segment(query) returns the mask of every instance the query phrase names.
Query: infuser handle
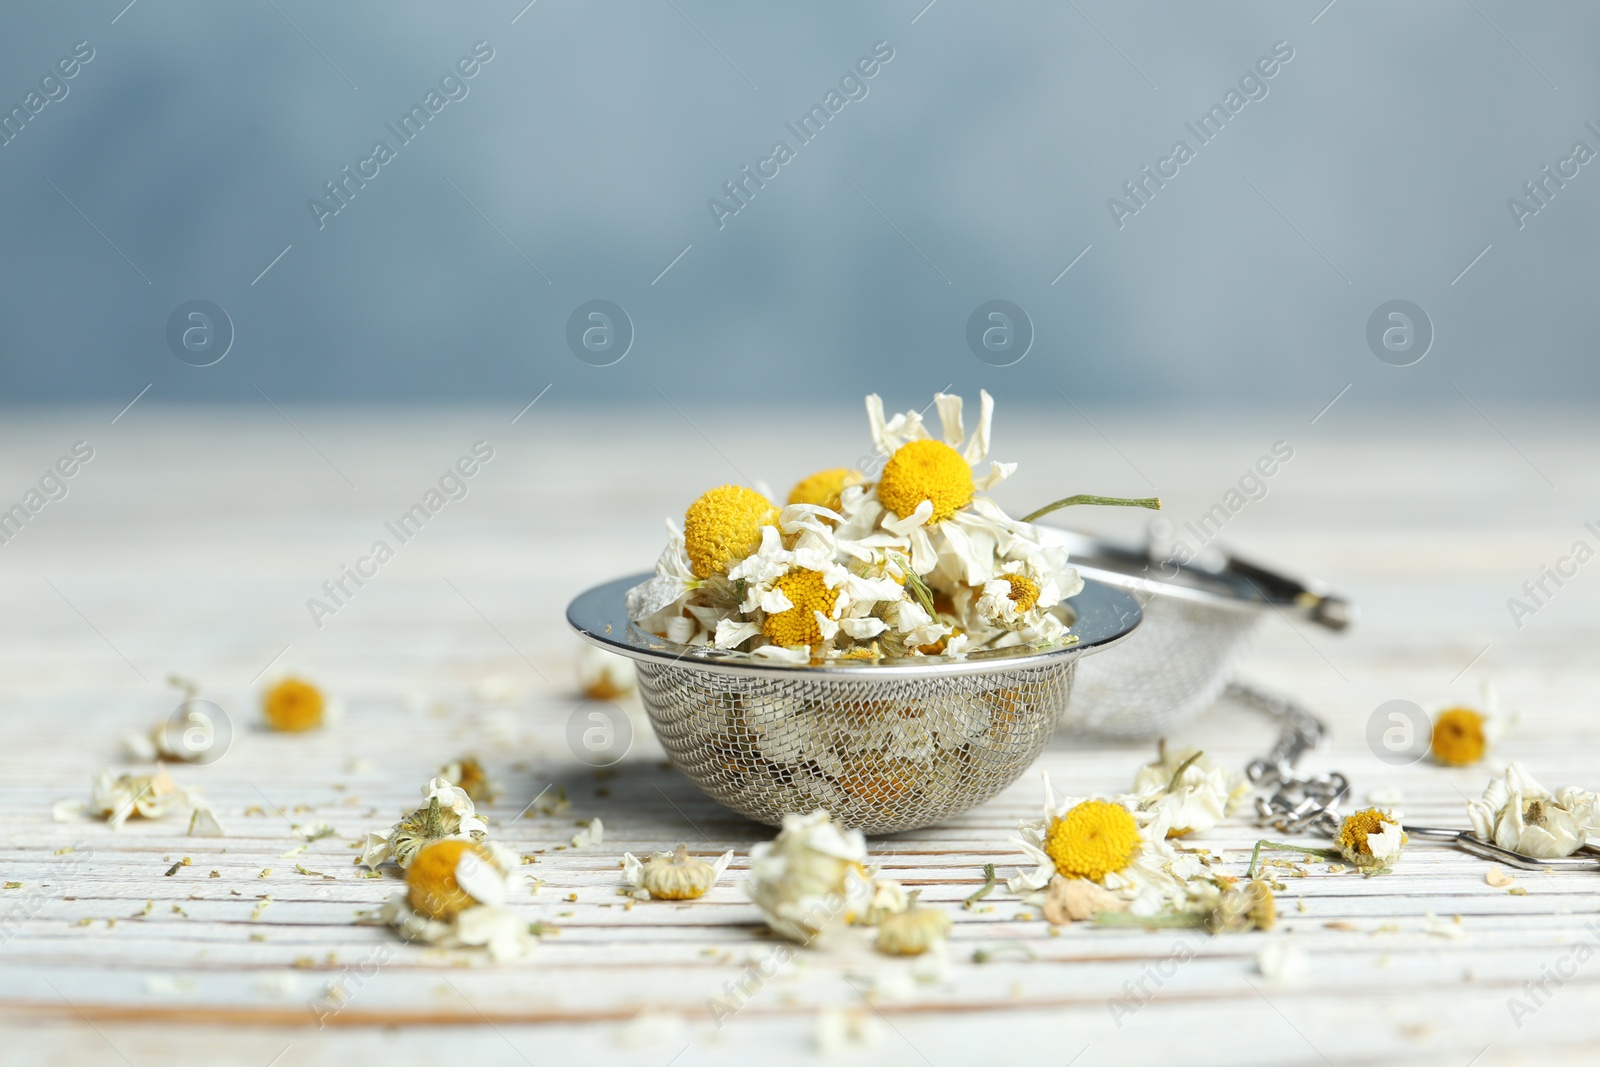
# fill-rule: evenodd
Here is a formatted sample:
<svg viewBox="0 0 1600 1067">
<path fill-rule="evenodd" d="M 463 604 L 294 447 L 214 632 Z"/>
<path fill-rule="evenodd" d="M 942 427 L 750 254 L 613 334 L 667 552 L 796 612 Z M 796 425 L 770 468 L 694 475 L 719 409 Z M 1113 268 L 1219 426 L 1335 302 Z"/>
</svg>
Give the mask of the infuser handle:
<svg viewBox="0 0 1600 1067">
<path fill-rule="evenodd" d="M 1312 621 L 1332 631 L 1339 632 L 1345 630 L 1358 619 L 1358 610 L 1353 603 L 1328 591 L 1319 583 L 1297 579 L 1229 554 L 1225 569 L 1247 581 L 1267 598 L 1291 603 Z"/>
</svg>

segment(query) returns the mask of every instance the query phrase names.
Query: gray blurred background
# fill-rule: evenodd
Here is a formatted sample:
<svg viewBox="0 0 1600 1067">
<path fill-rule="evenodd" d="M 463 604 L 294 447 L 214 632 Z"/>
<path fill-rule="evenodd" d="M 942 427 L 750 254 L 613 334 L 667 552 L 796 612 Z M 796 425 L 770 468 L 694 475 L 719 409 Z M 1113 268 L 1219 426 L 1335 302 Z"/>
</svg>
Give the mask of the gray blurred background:
<svg viewBox="0 0 1600 1067">
<path fill-rule="evenodd" d="M 12 117 L 0 155 L 0 403 L 126 402 L 147 385 L 149 401 L 492 401 L 518 408 L 550 384 L 546 403 L 837 400 L 856 411 L 861 393 L 877 388 L 897 407 L 941 387 L 988 388 L 1005 402 L 1204 405 L 1258 402 L 1317 411 L 1349 384 L 1348 404 L 1480 404 L 1592 401 L 1600 384 L 1592 271 L 1600 166 L 1584 166 L 1519 225 L 1507 201 L 1585 142 L 1598 151 L 1600 10 L 1582 4 L 1291 2 L 1219 5 L 936 1 L 762 5 L 713 0 L 324 4 L 300 0 L 98 0 L 8 6 L 0 39 L 0 102 Z M 965 335 L 975 307 L 997 297 L 1021 307 L 1035 335 L 1024 359 L 1003 368 L 976 359 Z M 1396 368 L 1368 350 L 1367 319 L 1394 298 L 1420 305 L 1436 333 L 1424 360 Z M 195 368 L 168 350 L 168 320 L 191 299 L 221 306 L 235 331 L 226 359 Z M 620 306 L 635 335 L 624 360 L 597 368 L 568 350 L 568 318 L 593 298 Z M 493 53 L 406 145 L 390 129 L 480 42 Z M 808 144 L 788 130 L 877 47 L 894 53 Z M 1275 48 L 1293 50 L 1207 145 L 1188 129 Z M 707 202 L 783 140 L 795 157 L 720 226 Z M 1108 203 L 1182 139 L 1196 156 L 1119 226 Z M 307 204 L 381 140 L 396 156 L 321 225 Z M 70 79 L 42 81 L 80 41 L 94 51 Z"/>
</svg>

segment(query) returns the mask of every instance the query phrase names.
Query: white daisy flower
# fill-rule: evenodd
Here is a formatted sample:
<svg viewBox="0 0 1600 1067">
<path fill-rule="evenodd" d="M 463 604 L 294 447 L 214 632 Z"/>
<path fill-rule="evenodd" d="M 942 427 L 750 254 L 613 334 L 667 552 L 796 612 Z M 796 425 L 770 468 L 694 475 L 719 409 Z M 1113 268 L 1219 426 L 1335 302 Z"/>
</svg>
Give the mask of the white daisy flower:
<svg viewBox="0 0 1600 1067">
<path fill-rule="evenodd" d="M 1021 837 L 1016 842 L 1036 865 L 1034 871 L 1018 871 L 1007 883 L 1012 892 L 1036 892 L 1047 887 L 1054 876 L 1086 879 L 1115 892 L 1128 902 L 1133 915 L 1149 916 L 1185 902 L 1187 880 L 1203 874 L 1199 861 L 1189 854 L 1176 852 L 1166 841 L 1170 812 L 1142 810 L 1135 795 L 1110 799 L 1070 797 L 1057 801 L 1049 777 L 1045 778 L 1044 819 L 1021 823 Z"/>
<path fill-rule="evenodd" d="M 882 631 L 862 620 L 881 601 L 898 601 L 905 592 L 893 579 L 859 576 L 834 561 L 837 547 L 829 528 L 801 529 L 793 548 L 785 547 L 780 525 L 763 528 L 759 549 L 729 569 L 728 579 L 743 583 L 745 594 L 739 610 L 757 617 L 745 621 L 724 620 L 717 625 L 716 638 L 719 647 L 737 647 L 759 634 L 779 648 L 817 650 L 828 646 L 839 632 L 848 611 L 851 637 Z M 787 512 L 811 506 L 792 505 Z"/>
<path fill-rule="evenodd" d="M 858 831 L 841 829 L 824 809 L 806 815 L 786 814 L 781 832 L 774 841 L 756 844 L 751 850 L 750 873 L 744 888 L 774 932 L 802 944 L 847 923 L 852 912 L 852 898 L 862 898 L 870 891 L 865 876 L 867 853 L 864 836 Z"/>
<path fill-rule="evenodd" d="M 879 452 L 888 457 L 875 490 L 877 499 L 887 510 L 880 520 L 881 528 L 909 541 L 913 566 L 920 575 L 933 571 L 947 545 L 953 557 L 971 556 L 981 574 L 983 568 L 976 554 L 963 549 L 968 527 L 985 535 L 993 530 L 994 518 L 965 513 L 976 492 L 988 490 L 1015 471 L 1017 465 L 991 462 L 988 473 L 977 473 L 973 468 L 987 459 L 994 399 L 984 390 L 978 426 L 970 438 L 964 439 L 961 397 L 936 394 L 943 439 L 933 439 L 916 411 L 898 415 L 885 422 L 881 397 L 873 393 L 866 400 L 870 433 Z M 942 525 L 951 519 L 956 521 L 956 544 L 949 545 L 948 529 Z"/>
<path fill-rule="evenodd" d="M 523 956 L 535 942 L 528 923 L 505 906 L 519 861 L 515 853 L 496 843 L 447 840 L 426 845 L 417 853 L 407 873 L 407 890 L 383 904 L 378 917 L 393 926 L 407 940 L 420 940 L 443 947 L 484 946 L 495 961 L 502 962 Z"/>
<path fill-rule="evenodd" d="M 1048 610 L 1060 603 L 1063 593 L 1057 577 L 1061 569 L 1047 565 L 1042 551 L 1034 555 L 1003 563 L 994 577 L 983 585 L 974 607 L 978 618 L 989 627 L 1010 631 L 1021 631 L 1041 626 Z M 1068 572 L 1076 579 L 1076 570 Z M 1077 583 L 1081 590 L 1081 578 Z"/>
<path fill-rule="evenodd" d="M 369 832 L 359 862 L 375 870 L 385 861 L 392 861 L 402 868 L 409 867 L 416 854 L 427 845 L 443 840 L 483 842 L 487 834 L 487 821 L 476 813 L 474 803 L 466 791 L 441 777 L 435 777 L 422 789 L 424 803 L 396 823 L 384 834 Z"/>
<path fill-rule="evenodd" d="M 1539 858 L 1556 858 L 1570 856 L 1586 844 L 1591 833 L 1600 833 L 1600 800 L 1595 793 L 1571 787 L 1552 793 L 1530 776 L 1519 762 L 1512 761 L 1503 777 L 1492 779 L 1480 800 L 1468 800 L 1468 813 L 1477 837 L 1513 851 Z"/>
</svg>

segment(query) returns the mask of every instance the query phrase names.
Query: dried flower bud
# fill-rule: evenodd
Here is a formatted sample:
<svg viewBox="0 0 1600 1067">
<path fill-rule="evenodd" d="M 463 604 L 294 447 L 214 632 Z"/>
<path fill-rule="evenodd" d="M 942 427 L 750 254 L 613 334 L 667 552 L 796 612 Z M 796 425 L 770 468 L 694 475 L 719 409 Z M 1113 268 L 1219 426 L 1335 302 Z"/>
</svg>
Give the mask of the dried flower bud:
<svg viewBox="0 0 1600 1067">
<path fill-rule="evenodd" d="M 1344 819 L 1336 839 L 1336 847 L 1345 860 L 1360 869 L 1365 876 L 1386 873 L 1399 856 L 1407 837 L 1397 819 L 1390 813 L 1377 808 L 1369 808 L 1358 811 Z"/>
<path fill-rule="evenodd" d="M 715 884 L 731 860 L 733 854 L 730 850 L 712 863 L 690 856 L 685 845 L 680 844 L 675 851 L 655 853 L 642 863 L 630 853 L 624 853 L 624 877 L 636 890 L 635 896 L 665 900 L 685 900 L 700 898 Z"/>
<path fill-rule="evenodd" d="M 906 910 L 887 914 L 879 921 L 875 948 L 886 955 L 912 956 L 920 955 L 944 942 L 951 929 L 951 920 L 944 911 L 919 905 L 914 902 Z"/>
<path fill-rule="evenodd" d="M 322 727 L 324 720 L 325 700 L 321 691 L 311 683 L 292 677 L 279 681 L 264 693 L 262 704 L 263 719 L 269 728 L 277 731 L 302 732 Z"/>
<path fill-rule="evenodd" d="M 863 874 L 867 853 L 865 839 L 859 831 L 840 828 L 825 809 L 806 815 L 788 814 L 776 839 L 755 845 L 750 852 L 750 876 L 745 884 L 746 892 L 761 910 L 765 921 L 775 932 L 802 945 L 848 921 L 851 902 L 868 891 Z"/>
</svg>

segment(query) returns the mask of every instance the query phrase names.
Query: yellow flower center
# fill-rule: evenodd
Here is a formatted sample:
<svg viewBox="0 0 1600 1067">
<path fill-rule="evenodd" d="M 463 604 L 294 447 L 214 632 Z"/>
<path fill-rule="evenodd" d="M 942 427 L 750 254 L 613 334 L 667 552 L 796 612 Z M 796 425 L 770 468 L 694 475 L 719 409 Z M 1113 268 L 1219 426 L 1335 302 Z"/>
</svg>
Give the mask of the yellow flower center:
<svg viewBox="0 0 1600 1067">
<path fill-rule="evenodd" d="M 1091 799 L 1082 802 L 1051 822 L 1043 846 L 1059 874 L 1066 878 L 1085 878 L 1099 883 L 1108 874 L 1125 869 L 1133 860 L 1141 845 L 1137 824 L 1127 809 L 1116 803 Z"/>
<path fill-rule="evenodd" d="M 1015 605 L 1019 613 L 1032 609 L 1038 602 L 1040 594 L 1037 584 L 1032 580 L 1020 574 L 1007 574 L 1003 576 L 1010 586 L 1008 597 Z"/>
<path fill-rule="evenodd" d="M 818 611 L 831 616 L 837 597 L 837 592 L 828 588 L 821 572 L 797 568 L 780 577 L 773 583 L 775 588 L 783 592 L 793 606 L 786 610 L 768 615 L 762 625 L 762 632 L 776 644 L 786 647 L 819 645 L 823 638 L 814 613 Z"/>
<path fill-rule="evenodd" d="M 1355 854 L 1371 856 L 1371 848 L 1367 839 L 1369 834 L 1381 834 L 1386 820 L 1382 811 L 1375 808 L 1361 810 L 1346 818 L 1341 826 L 1336 843 L 1340 851 L 1348 855 Z"/>
<path fill-rule="evenodd" d="M 280 682 L 266 693 L 263 702 L 263 716 L 268 726 L 277 731 L 298 732 L 314 729 L 322 725 L 325 704 L 323 695 L 313 684 L 294 678 L 289 678 Z"/>
<path fill-rule="evenodd" d="M 685 516 L 685 544 L 694 576 L 703 579 L 727 569 L 729 565 L 750 555 L 760 544 L 761 528 L 776 521 L 778 511 L 769 500 L 759 493 L 741 486 L 724 485 L 707 492 L 690 505 Z"/>
<path fill-rule="evenodd" d="M 890 510 L 902 517 L 910 516 L 925 499 L 932 503 L 933 513 L 930 522 L 939 522 L 949 518 L 971 501 L 974 491 L 971 467 L 952 447 L 936 440 L 926 439 L 907 443 L 897 450 L 886 463 L 877 488 L 878 499 Z"/>
<path fill-rule="evenodd" d="M 474 905 L 476 901 L 458 884 L 456 872 L 463 855 L 470 851 L 487 863 L 487 853 L 473 842 L 451 839 L 431 843 L 419 851 L 407 872 L 408 901 L 413 911 L 434 919 L 445 920 Z"/>
<path fill-rule="evenodd" d="M 807 504 L 820 506 L 836 511 L 841 507 L 842 490 L 863 483 L 864 477 L 858 470 L 851 468 L 836 468 L 815 472 L 795 485 L 788 497 L 787 504 Z"/>
<path fill-rule="evenodd" d="M 1438 762 L 1450 766 L 1466 766 L 1477 762 L 1484 756 L 1487 745 L 1483 715 L 1464 707 L 1454 707 L 1441 712 L 1433 726 L 1431 745 L 1433 755 Z"/>
</svg>

